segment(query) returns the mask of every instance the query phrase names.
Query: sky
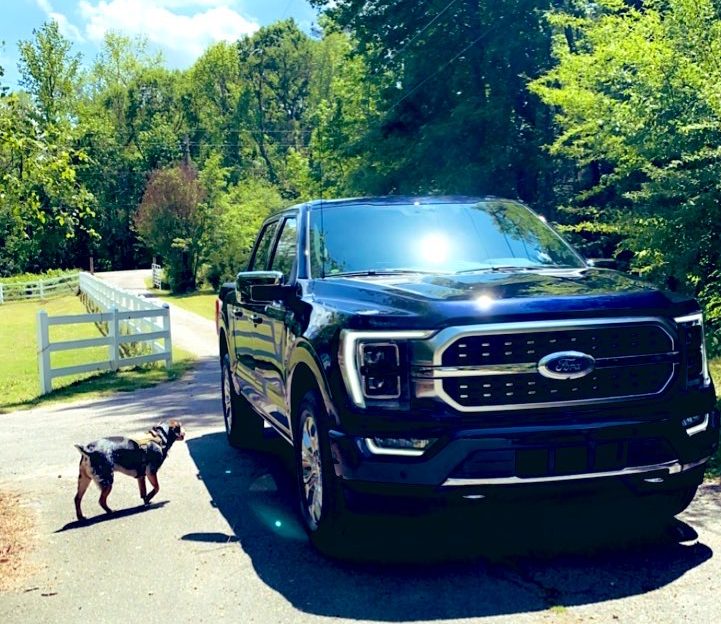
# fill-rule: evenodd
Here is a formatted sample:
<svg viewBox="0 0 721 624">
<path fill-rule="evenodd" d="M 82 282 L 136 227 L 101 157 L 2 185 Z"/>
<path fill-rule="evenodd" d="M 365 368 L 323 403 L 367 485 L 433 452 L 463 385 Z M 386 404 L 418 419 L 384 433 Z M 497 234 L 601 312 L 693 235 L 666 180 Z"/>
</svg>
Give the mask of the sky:
<svg viewBox="0 0 721 624">
<path fill-rule="evenodd" d="M 19 85 L 17 41 L 32 39 L 32 31 L 45 21 L 55 19 L 64 35 L 73 42 L 74 50 L 81 52 L 85 64 L 89 65 L 99 50 L 105 33 L 112 31 L 132 36 L 143 35 L 154 49 L 162 51 L 167 65 L 174 68 L 185 68 L 191 65 L 209 44 L 221 40 L 235 41 L 244 34 L 252 34 L 260 27 L 284 18 L 293 17 L 303 30 L 309 32 L 312 24 L 316 21 L 316 11 L 304 0 L 0 0 L 0 64 L 5 70 L 4 84 L 13 89 Z"/>
</svg>

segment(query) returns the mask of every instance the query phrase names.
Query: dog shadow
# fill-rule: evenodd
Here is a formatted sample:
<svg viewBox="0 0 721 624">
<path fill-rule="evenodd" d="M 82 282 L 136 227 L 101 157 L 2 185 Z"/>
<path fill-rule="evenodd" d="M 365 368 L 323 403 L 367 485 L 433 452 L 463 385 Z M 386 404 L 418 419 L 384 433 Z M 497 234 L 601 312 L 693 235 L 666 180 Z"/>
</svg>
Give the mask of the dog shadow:
<svg viewBox="0 0 721 624">
<path fill-rule="evenodd" d="M 122 510 L 114 511 L 108 514 L 102 514 L 82 520 L 77 520 L 66 524 L 61 528 L 54 532 L 57 533 L 77 529 L 84 528 L 105 522 L 131 516 L 148 511 L 164 507 L 169 501 L 165 500 L 152 503 L 148 505 L 140 505 Z"/>
</svg>

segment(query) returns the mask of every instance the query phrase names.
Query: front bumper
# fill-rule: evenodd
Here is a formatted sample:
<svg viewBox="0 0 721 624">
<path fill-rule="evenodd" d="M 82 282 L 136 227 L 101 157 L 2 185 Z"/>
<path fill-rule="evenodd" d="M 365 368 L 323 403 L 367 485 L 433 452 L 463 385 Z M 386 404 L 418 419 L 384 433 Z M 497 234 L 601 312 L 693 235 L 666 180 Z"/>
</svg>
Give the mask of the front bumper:
<svg viewBox="0 0 721 624">
<path fill-rule="evenodd" d="M 336 430 L 331 432 L 331 444 L 337 476 L 354 489 L 403 493 L 421 492 L 425 495 L 450 495 L 473 496 L 499 487 L 540 486 L 574 487 L 580 484 L 587 488 L 601 481 L 622 481 L 633 486 L 648 484 L 670 488 L 703 474 L 703 467 L 719 443 L 719 413 L 715 410 L 708 412 L 708 427 L 690 435 L 681 424 L 682 417 L 656 421 L 620 420 L 568 425 L 459 429 L 441 434 L 423 455 L 417 457 L 374 453 L 366 437 L 349 435 Z"/>
</svg>

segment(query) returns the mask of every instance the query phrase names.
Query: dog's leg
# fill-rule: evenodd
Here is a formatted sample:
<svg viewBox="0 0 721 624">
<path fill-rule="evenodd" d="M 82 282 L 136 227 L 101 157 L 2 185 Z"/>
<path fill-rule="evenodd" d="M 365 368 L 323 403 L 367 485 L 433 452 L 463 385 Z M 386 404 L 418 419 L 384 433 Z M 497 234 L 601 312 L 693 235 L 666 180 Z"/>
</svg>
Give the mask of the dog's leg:
<svg viewBox="0 0 721 624">
<path fill-rule="evenodd" d="M 159 485 L 158 481 L 157 474 L 148 473 L 147 477 L 153 487 L 150 493 L 144 499 L 147 505 L 153 497 L 159 492 Z"/>
<path fill-rule="evenodd" d="M 112 483 L 108 485 L 102 486 L 101 493 L 99 500 L 100 505 L 108 514 L 112 513 L 112 509 L 107 505 L 107 499 L 112 489 Z"/>
<path fill-rule="evenodd" d="M 146 484 L 145 479 L 145 474 L 137 478 L 139 488 L 140 496 L 144 503 L 147 504 L 146 498 L 147 496 Z"/>
<path fill-rule="evenodd" d="M 77 519 L 80 521 L 85 520 L 81 510 L 81 501 L 92 479 L 85 469 L 83 463 L 86 459 L 82 458 L 80 462 L 77 492 L 74 499 Z"/>
</svg>

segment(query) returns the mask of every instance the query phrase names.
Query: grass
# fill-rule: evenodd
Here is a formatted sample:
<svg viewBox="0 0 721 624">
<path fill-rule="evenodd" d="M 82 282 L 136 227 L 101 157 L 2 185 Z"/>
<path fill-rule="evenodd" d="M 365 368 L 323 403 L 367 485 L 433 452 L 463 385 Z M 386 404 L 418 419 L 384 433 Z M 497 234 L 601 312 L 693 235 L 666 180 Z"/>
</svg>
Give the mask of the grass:
<svg viewBox="0 0 721 624">
<path fill-rule="evenodd" d="M 168 291 L 159 290 L 155 291 L 158 297 L 166 300 L 170 303 L 208 319 L 214 321 L 215 319 L 215 301 L 218 296 L 216 291 L 209 289 L 187 294 L 172 294 Z"/>
<path fill-rule="evenodd" d="M 167 370 L 160 365 L 126 369 L 116 372 L 90 373 L 59 378 L 53 381 L 54 392 L 40 397 L 37 361 L 36 313 L 40 308 L 45 309 L 49 315 L 78 314 L 87 312 L 76 296 L 66 296 L 44 302 L 24 302 L 10 303 L 0 306 L 0 325 L 3 329 L 3 338 L 0 342 L 0 386 L 3 390 L 0 396 L 0 413 L 63 400 L 94 398 L 115 391 L 127 391 L 150 386 L 166 381 L 176 379 L 192 366 L 193 355 L 177 348 L 173 350 L 174 365 Z M 107 360 L 107 347 L 95 347 L 50 354 L 53 367 L 64 366 Z M 50 328 L 51 341 L 97 337 L 101 334 L 93 324 L 87 324 L 55 326 Z"/>
<path fill-rule="evenodd" d="M 721 358 L 711 359 L 709 363 L 709 370 L 715 384 L 717 393 L 717 407 L 721 410 Z M 719 447 L 709 463 L 706 473 L 706 478 L 721 478 L 721 447 Z"/>
</svg>

